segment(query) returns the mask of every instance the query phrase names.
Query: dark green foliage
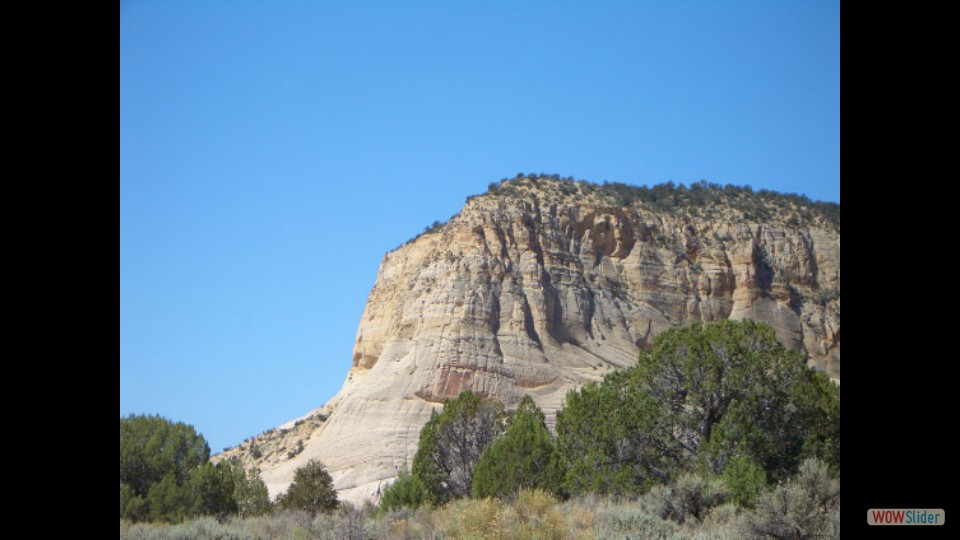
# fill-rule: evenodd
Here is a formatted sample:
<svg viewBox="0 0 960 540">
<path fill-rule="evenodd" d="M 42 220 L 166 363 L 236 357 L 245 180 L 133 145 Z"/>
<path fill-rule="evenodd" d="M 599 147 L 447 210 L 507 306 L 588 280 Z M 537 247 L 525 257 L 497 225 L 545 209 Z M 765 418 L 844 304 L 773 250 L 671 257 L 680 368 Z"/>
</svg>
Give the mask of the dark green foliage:
<svg viewBox="0 0 960 540">
<path fill-rule="evenodd" d="M 743 457 L 734 457 L 728 461 L 723 471 L 722 478 L 723 482 L 730 494 L 731 500 L 742 507 L 749 508 L 753 507 L 759 495 L 767 485 L 766 474 L 762 467 Z"/>
<path fill-rule="evenodd" d="M 779 217 L 789 227 L 825 224 L 840 232 L 840 204 L 813 200 L 806 196 L 793 193 L 781 193 L 764 189 L 755 191 L 749 186 L 722 185 L 701 180 L 688 186 L 669 182 L 648 186 L 641 186 L 605 181 L 599 184 L 553 174 L 541 173 L 519 173 L 512 179 L 505 178 L 489 184 L 485 194 L 503 197 L 522 197 L 526 192 L 520 186 L 541 186 L 544 180 L 558 182 L 552 187 L 566 198 L 577 197 L 578 193 L 603 196 L 608 203 L 624 207 L 641 207 L 652 211 L 710 218 L 721 215 L 717 210 L 725 207 L 739 212 L 739 221 L 767 222 Z M 444 223 L 436 221 L 422 232 L 403 244 L 411 243 L 423 235 L 439 231 Z M 467 202 L 482 195 L 468 195 Z"/>
<path fill-rule="evenodd" d="M 420 479 L 410 473 L 406 468 L 400 471 L 398 479 L 385 488 L 380 500 L 380 509 L 387 511 L 398 510 L 402 508 L 410 508 L 415 509 L 426 503 L 429 499 L 429 494 L 426 488 Z"/>
<path fill-rule="evenodd" d="M 129 484 L 120 484 L 120 518 L 132 521 L 141 521 L 147 519 L 148 515 L 145 500 L 136 494 L 133 489 Z"/>
<path fill-rule="evenodd" d="M 436 220 L 426 227 L 419 233 L 413 237 L 409 239 L 400 246 L 398 248 L 411 243 L 417 240 L 422 236 L 429 234 L 434 234 L 440 232 L 446 224 L 446 221 L 441 222 L 441 221 Z M 321 419 L 321 420 L 325 420 L 325 417 Z M 466 200 L 470 200 L 469 198 Z"/>
<path fill-rule="evenodd" d="M 188 512 L 190 516 L 205 515 L 215 516 L 222 518 L 226 514 L 237 514 L 237 505 L 235 497 L 235 477 L 230 465 L 225 463 L 212 464 L 207 463 L 193 470 L 184 486 L 188 503 Z"/>
<path fill-rule="evenodd" d="M 202 435 L 198 434 L 193 427 L 181 422 L 174 423 L 157 415 L 133 415 L 120 419 L 120 517 L 134 521 L 150 519 L 180 522 L 184 517 L 193 515 L 194 502 L 196 498 L 190 488 L 185 486 L 196 469 L 206 463 L 209 457 L 209 448 Z"/>
<path fill-rule="evenodd" d="M 339 504 L 331 477 L 319 460 L 311 460 L 306 464 L 295 471 L 293 481 L 287 491 L 278 500 L 278 504 L 281 508 L 289 510 L 302 510 L 313 515 L 338 508 Z"/>
<path fill-rule="evenodd" d="M 157 415 L 132 415 L 120 420 L 120 483 L 129 485 L 135 494 L 144 498 L 152 485 L 159 482 L 168 474 L 173 474 L 175 481 L 179 484 L 185 482 L 191 470 L 207 461 L 211 452 L 203 436 L 197 433 L 193 427 L 181 422 L 174 423 Z"/>
<path fill-rule="evenodd" d="M 656 444 L 651 432 L 658 410 L 657 404 L 646 394 L 637 391 L 629 372 L 616 372 L 607 376 L 602 384 L 590 384 L 567 394 L 566 405 L 557 414 L 558 447 L 567 466 L 566 489 L 573 493 L 593 492 L 600 494 L 622 495 L 643 492 L 657 482 L 666 481 L 671 476 L 667 461 Z"/>
<path fill-rule="evenodd" d="M 839 390 L 820 372 L 806 366 L 800 354 L 779 344 L 772 327 L 752 321 L 722 321 L 706 325 L 697 324 L 665 332 L 656 338 L 652 351 L 642 351 L 636 370 L 638 388 L 651 396 L 660 406 L 656 432 L 661 435 L 660 442 L 679 467 L 686 469 L 695 464 L 718 474 L 722 472 L 727 460 L 738 455 L 745 456 L 762 466 L 771 480 L 780 480 L 794 473 L 805 455 L 815 454 L 839 464 Z"/>
<path fill-rule="evenodd" d="M 234 497 L 238 515 L 242 517 L 265 515 L 270 512 L 272 507 L 267 488 L 256 470 L 244 471 L 242 464 L 238 460 L 228 462 L 233 479 L 234 489 Z"/>
<path fill-rule="evenodd" d="M 812 369 L 806 374 L 807 384 L 794 388 L 792 394 L 802 394 L 804 398 L 811 401 L 809 409 L 807 410 L 803 428 L 804 436 L 803 457 L 808 458 L 812 457 L 823 461 L 833 474 L 839 474 L 841 461 L 840 430 L 840 388 L 831 383 L 824 373 Z"/>
<path fill-rule="evenodd" d="M 501 404 L 484 400 L 470 391 L 464 391 L 456 398 L 446 402 L 441 412 L 434 411 L 430 419 L 421 431 L 419 445 L 413 461 L 413 474 L 421 480 L 430 495 L 431 502 L 440 504 L 459 497 L 466 497 L 471 494 L 474 468 L 484 449 L 503 432 L 503 408 Z"/>
<path fill-rule="evenodd" d="M 120 518 L 132 521 L 162 521 L 178 523 L 187 518 L 204 515 L 221 518 L 229 514 L 257 515 L 269 511 L 269 501 L 265 485 L 254 473 L 247 477 L 239 463 L 223 462 L 215 465 L 208 462 L 209 450 L 203 438 L 189 425 L 171 422 L 158 416 L 140 416 L 134 415 L 120 420 Z"/>
<path fill-rule="evenodd" d="M 437 220 L 435 220 L 430 225 L 425 228 L 422 234 L 430 234 L 438 232 L 442 228 L 445 223 Z"/>
<path fill-rule="evenodd" d="M 164 521 L 178 523 L 188 516 L 193 505 L 192 497 L 186 488 L 177 482 L 175 474 L 171 471 L 158 482 L 151 486 L 146 501 L 150 519 L 154 521 Z"/>
<path fill-rule="evenodd" d="M 182 484 L 177 483 L 174 472 L 169 473 L 159 482 L 152 486 L 146 499 L 147 511 L 139 519 L 146 517 L 154 521 L 181 522 L 186 518 L 204 515 L 214 516 L 220 518 L 237 512 L 234 477 L 229 465 L 223 463 L 215 465 L 207 462 L 191 471 L 186 481 Z M 126 514 L 125 518 L 135 520 L 134 516 Z"/>
<path fill-rule="evenodd" d="M 755 510 L 745 510 L 728 503 L 715 506 L 724 494 L 715 480 L 706 480 L 696 475 L 683 475 L 672 484 L 656 487 L 641 497 L 618 500 L 589 494 L 563 503 L 546 492 L 521 490 L 513 500 L 479 499 L 461 499 L 440 507 L 375 511 L 369 504 L 359 508 L 346 503 L 336 511 L 311 516 L 302 511 L 283 511 L 267 517 L 233 518 L 220 521 L 210 517 L 193 518 L 181 524 L 137 523 L 120 520 L 120 540 L 163 540 L 178 539 L 205 540 L 287 538 L 329 540 L 396 538 L 512 538 L 535 539 L 585 538 L 614 539 L 740 539 L 807 538 L 828 539 L 839 538 L 839 479 L 832 479 L 825 469 L 801 465 L 801 474 L 777 486 L 762 496 Z"/>
<path fill-rule="evenodd" d="M 564 472 L 551 435 L 546 426 L 544 415 L 529 396 L 524 396 L 517 409 L 509 418 L 506 433 L 485 450 L 478 461 L 473 478 L 473 494 L 475 498 L 495 497 L 502 498 L 511 497 L 522 489 L 538 489 L 560 495 Z"/>
<path fill-rule="evenodd" d="M 600 386 L 589 386 L 569 394 L 566 407 L 558 415 L 559 446 L 570 467 L 567 484 L 574 492 L 629 493 L 643 491 L 654 481 L 664 483 L 682 472 L 702 471 L 707 474 L 721 474 L 730 460 L 745 459 L 761 467 L 769 480 L 779 481 L 794 473 L 805 456 L 819 456 L 838 471 L 840 462 L 839 389 L 821 373 L 807 367 L 796 351 L 785 349 L 776 339 L 772 327 L 751 321 L 724 321 L 707 325 L 697 324 L 664 332 L 655 339 L 652 351 L 642 351 L 637 366 L 608 376 Z"/>
<path fill-rule="evenodd" d="M 788 225 L 796 226 L 814 221 L 814 216 L 818 215 L 838 231 L 840 227 L 840 204 L 813 200 L 804 195 L 763 190 L 755 191 L 749 186 L 722 185 L 701 180 L 688 186 L 669 182 L 648 186 L 640 186 L 604 181 L 598 184 L 541 173 L 519 174 L 513 179 L 489 184 L 488 193 L 497 195 L 518 196 L 521 192 L 512 187 L 544 179 L 556 180 L 562 183 L 558 188 L 562 195 L 575 195 L 579 191 L 599 194 L 608 198 L 611 203 L 626 207 L 638 205 L 657 211 L 672 213 L 679 211 L 708 210 L 714 206 L 723 206 L 739 210 L 746 219 L 754 221 L 765 221 L 783 213 L 784 209 L 791 209 Z M 798 214 L 791 210 L 794 206 L 798 208 Z"/>
</svg>

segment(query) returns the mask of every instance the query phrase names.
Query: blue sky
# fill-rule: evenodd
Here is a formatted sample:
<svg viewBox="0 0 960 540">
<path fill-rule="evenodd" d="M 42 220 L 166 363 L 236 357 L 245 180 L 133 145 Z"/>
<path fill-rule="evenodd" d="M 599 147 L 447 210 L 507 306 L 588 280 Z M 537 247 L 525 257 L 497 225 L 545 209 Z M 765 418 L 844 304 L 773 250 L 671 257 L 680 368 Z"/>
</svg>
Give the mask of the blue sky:
<svg viewBox="0 0 960 540">
<path fill-rule="evenodd" d="M 839 1 L 545 2 L 262 2 L 130 1 L 120 5 L 120 413 L 157 413 L 196 425 L 216 452 L 325 403 L 340 387 L 350 364 L 357 324 L 383 255 L 433 222 L 456 214 L 468 195 L 485 191 L 488 183 L 526 171 L 640 184 L 705 180 L 808 194 L 811 198 L 840 202 L 840 58 Z"/>
</svg>

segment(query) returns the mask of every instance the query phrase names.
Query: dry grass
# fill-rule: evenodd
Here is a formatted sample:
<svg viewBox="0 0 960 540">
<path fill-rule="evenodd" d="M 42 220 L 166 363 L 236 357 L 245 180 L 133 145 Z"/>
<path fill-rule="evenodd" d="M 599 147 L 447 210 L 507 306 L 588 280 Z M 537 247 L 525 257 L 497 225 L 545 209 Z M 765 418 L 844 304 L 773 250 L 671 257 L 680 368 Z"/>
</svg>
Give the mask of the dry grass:
<svg viewBox="0 0 960 540">
<path fill-rule="evenodd" d="M 563 502 L 542 491 L 522 491 L 512 501 L 461 499 L 438 508 L 403 509 L 389 512 L 379 512 L 371 506 L 360 508 L 347 505 L 335 512 L 312 517 L 302 512 L 279 512 L 271 516 L 231 519 L 224 522 L 203 518 L 176 525 L 120 523 L 120 539 L 159 540 L 335 539 L 340 540 L 395 539 L 458 539 L 565 540 L 627 538 L 718 540 L 761 537 L 789 526 L 794 531 L 803 530 L 822 538 L 839 538 L 839 480 L 830 478 L 822 466 L 809 465 L 792 481 L 772 488 L 765 494 L 755 510 L 749 511 L 725 502 L 716 484 L 688 478 L 633 500 L 616 500 L 588 495 Z"/>
<path fill-rule="evenodd" d="M 387 538 L 392 539 L 452 539 L 571 540 L 601 538 L 686 538 L 693 530 L 648 513 L 638 501 L 616 502 L 606 499 L 579 499 L 562 503 L 544 492 L 523 492 L 513 502 L 504 502 L 494 499 L 460 499 L 438 508 L 406 509 L 377 515 L 376 511 L 348 507 L 331 514 L 321 514 L 314 518 L 299 512 L 280 512 L 271 516 L 228 520 L 222 523 L 210 518 L 201 518 L 177 525 L 121 523 L 120 539 L 161 540 L 333 539 L 342 540 Z"/>
</svg>

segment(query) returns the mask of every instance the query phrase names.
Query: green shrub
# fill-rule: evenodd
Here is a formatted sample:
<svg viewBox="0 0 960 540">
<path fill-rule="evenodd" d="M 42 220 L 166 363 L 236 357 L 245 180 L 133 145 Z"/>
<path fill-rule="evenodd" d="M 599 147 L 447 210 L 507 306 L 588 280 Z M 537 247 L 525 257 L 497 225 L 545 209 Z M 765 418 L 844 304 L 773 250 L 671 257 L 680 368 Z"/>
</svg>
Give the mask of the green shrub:
<svg viewBox="0 0 960 540">
<path fill-rule="evenodd" d="M 132 521 L 142 521 L 148 518 L 148 513 L 144 499 L 135 493 L 132 487 L 128 484 L 120 483 L 120 518 Z"/>
<path fill-rule="evenodd" d="M 192 498 L 186 487 L 178 484 L 175 472 L 170 472 L 159 481 L 152 485 L 146 499 L 150 519 L 156 521 L 165 521 L 175 523 L 182 522 L 189 514 L 193 506 Z"/>
<path fill-rule="evenodd" d="M 229 514 L 237 514 L 237 504 L 235 496 L 236 489 L 234 472 L 229 463 L 219 463 L 215 465 L 211 463 L 206 463 L 192 471 L 184 486 L 189 503 L 188 515 L 193 516 L 207 515 L 221 518 Z"/>
<path fill-rule="evenodd" d="M 839 534 L 839 480 L 831 477 L 827 468 L 815 462 L 801 466 L 801 473 L 763 496 L 755 511 L 746 511 L 732 503 L 715 506 L 709 501 L 717 490 L 717 483 L 686 475 L 673 484 L 656 488 L 637 500 L 608 498 L 590 494 L 576 497 L 561 503 L 552 495 L 540 490 L 520 490 L 512 500 L 482 499 L 458 499 L 438 508 L 426 505 L 416 510 L 405 508 L 391 511 L 375 510 L 372 506 L 356 507 L 346 503 L 334 511 L 313 515 L 299 510 L 283 510 L 268 516 L 215 520 L 208 517 L 193 519 L 180 524 L 136 523 L 120 520 L 120 540 L 215 540 L 239 540 L 267 538 L 337 540 L 384 538 L 430 539 L 449 538 L 474 539 L 496 538 L 511 539 L 650 538 L 678 540 L 727 540 L 748 538 L 837 538 Z M 687 514 L 682 524 L 662 511 L 665 506 L 684 509 Z M 690 498 L 696 499 L 703 510 L 690 512 Z"/>
<path fill-rule="evenodd" d="M 338 507 L 339 503 L 332 479 L 322 464 L 317 460 L 310 460 L 309 462 L 295 471 L 293 482 L 285 493 L 278 498 L 278 504 L 281 508 L 289 510 L 300 510 L 313 515 L 332 510 Z"/>
<path fill-rule="evenodd" d="M 403 469 L 396 480 L 385 488 L 380 499 L 380 508 L 386 511 L 397 510 L 403 508 L 408 508 L 415 509 L 426 503 L 429 499 L 429 494 L 426 488 L 420 479 L 410 473 L 407 469 Z"/>
<path fill-rule="evenodd" d="M 120 419 L 120 459 L 121 517 L 133 520 L 145 518 L 147 513 L 141 504 L 147 502 L 150 490 L 156 484 L 170 477 L 164 489 L 169 492 L 169 483 L 179 486 L 186 482 L 192 470 L 207 462 L 210 451 L 205 439 L 192 426 L 179 422 L 175 423 L 158 415 L 132 415 Z M 123 485 L 129 486 L 124 497 Z"/>
<path fill-rule="evenodd" d="M 735 457 L 727 462 L 722 474 L 723 482 L 730 494 L 731 499 L 741 507 L 752 508 L 760 494 L 767 485 L 766 474 L 762 467 L 743 457 Z"/>
<path fill-rule="evenodd" d="M 794 473 L 805 456 L 817 456 L 840 470 L 839 390 L 824 374 L 808 367 L 798 353 L 779 344 L 772 327 L 751 321 L 724 321 L 669 330 L 656 337 L 651 351 L 641 351 L 637 366 L 607 376 L 601 385 L 589 385 L 568 394 L 565 407 L 557 414 L 558 447 L 569 465 L 568 486 L 574 493 L 590 491 L 614 494 L 641 493 L 656 483 L 668 483 L 679 473 L 699 471 L 709 474 L 721 474 L 728 460 L 743 457 L 761 466 L 770 480 L 783 480 Z"/>
<path fill-rule="evenodd" d="M 604 181 L 599 184 L 575 180 L 571 177 L 562 178 L 559 174 L 529 173 L 518 173 L 514 179 L 490 183 L 487 193 L 496 195 L 515 196 L 521 194 L 513 187 L 524 185 L 529 181 L 535 185 L 542 179 L 558 181 L 557 192 L 566 195 L 575 194 L 579 191 L 598 195 L 615 205 L 626 207 L 640 206 L 651 210 L 673 214 L 685 210 L 692 215 L 700 214 L 699 210 L 723 206 L 738 212 L 742 218 L 753 221 L 768 221 L 779 215 L 788 216 L 783 222 L 788 226 L 823 224 L 840 231 L 840 204 L 818 201 L 812 201 L 806 196 L 793 193 L 781 193 L 768 190 L 754 190 L 749 186 L 722 185 L 701 180 L 687 186 L 670 182 L 647 186 Z"/>
<path fill-rule="evenodd" d="M 418 448 L 413 460 L 413 474 L 419 478 L 429 493 L 431 502 L 438 504 L 460 497 L 471 495 L 474 469 L 482 453 L 503 431 L 503 405 L 497 402 L 487 401 L 469 391 L 464 391 L 456 398 L 446 402 L 441 412 L 434 411 L 430 419 L 421 430 Z"/>
<path fill-rule="evenodd" d="M 272 506 L 267 488 L 256 469 L 245 471 L 242 464 L 239 460 L 232 460 L 226 463 L 230 468 L 234 485 L 234 498 L 236 503 L 238 516 L 244 517 L 264 515 L 272 511 Z"/>
<path fill-rule="evenodd" d="M 202 435 L 198 434 L 193 427 L 183 423 L 175 423 L 158 416 L 132 415 L 120 420 L 120 517 L 133 521 L 152 520 L 178 523 L 190 517 L 209 515 L 221 518 L 238 512 L 237 485 L 238 478 L 231 463 L 212 464 L 208 461 L 209 449 Z"/>
<path fill-rule="evenodd" d="M 566 404 L 557 414 L 557 445 L 567 468 L 564 485 L 568 493 L 593 493 L 618 496 L 642 493 L 658 482 L 668 479 L 657 477 L 657 471 L 664 470 L 664 456 L 652 445 L 651 435 L 657 412 L 657 404 L 645 394 L 637 391 L 625 372 L 615 372 L 608 375 L 602 384 L 589 384 L 567 394 Z"/>
<path fill-rule="evenodd" d="M 491 444 L 481 455 L 473 475 L 473 496 L 477 498 L 492 497 L 504 498 L 512 496 L 522 489 L 532 490 L 540 489 L 556 494 L 561 493 L 564 472 L 553 439 L 546 426 L 544 415 L 529 396 L 524 396 L 517 409 L 509 418 L 506 433 Z"/>
</svg>

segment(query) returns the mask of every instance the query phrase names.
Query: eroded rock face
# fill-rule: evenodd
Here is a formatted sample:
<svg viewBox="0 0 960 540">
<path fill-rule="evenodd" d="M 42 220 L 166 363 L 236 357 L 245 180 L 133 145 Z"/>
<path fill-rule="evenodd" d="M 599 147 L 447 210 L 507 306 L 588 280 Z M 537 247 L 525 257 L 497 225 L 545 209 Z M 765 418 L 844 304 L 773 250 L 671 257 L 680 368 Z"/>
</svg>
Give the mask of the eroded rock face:
<svg viewBox="0 0 960 540">
<path fill-rule="evenodd" d="M 513 196 L 486 195 L 470 199 L 462 212 L 436 233 L 426 234 L 385 256 L 359 325 L 350 374 L 341 391 L 323 409 L 330 416 L 304 440 L 303 449 L 288 459 L 271 462 L 243 459 L 258 466 L 273 495 L 287 488 L 296 468 L 317 457 L 329 468 L 342 499 L 360 501 L 377 493 L 415 453 L 420 428 L 443 401 L 466 389 L 502 400 L 509 408 L 529 393 L 552 421 L 568 390 L 635 362 L 638 352 L 663 330 L 697 321 L 752 318 L 773 325 L 781 342 L 807 353 L 813 365 L 840 380 L 840 233 L 825 221 L 814 219 L 802 227 L 786 223 L 787 207 L 764 223 L 751 222 L 731 209 L 717 209 L 710 218 L 619 207 L 588 193 L 561 194 L 542 184 Z"/>
</svg>

